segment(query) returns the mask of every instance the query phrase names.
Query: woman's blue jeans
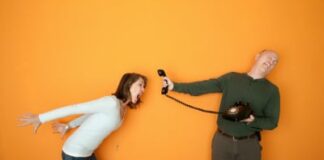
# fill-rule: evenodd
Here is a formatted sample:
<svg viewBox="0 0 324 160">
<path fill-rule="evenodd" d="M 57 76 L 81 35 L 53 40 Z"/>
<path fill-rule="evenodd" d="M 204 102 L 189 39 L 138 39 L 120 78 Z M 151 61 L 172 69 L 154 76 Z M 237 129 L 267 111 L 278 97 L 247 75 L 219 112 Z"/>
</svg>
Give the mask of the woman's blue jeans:
<svg viewBox="0 0 324 160">
<path fill-rule="evenodd" d="M 86 157 L 74 157 L 67 154 L 62 151 L 62 159 L 65 160 L 96 160 L 96 158 L 94 154 L 90 155 L 92 156 Z"/>
</svg>

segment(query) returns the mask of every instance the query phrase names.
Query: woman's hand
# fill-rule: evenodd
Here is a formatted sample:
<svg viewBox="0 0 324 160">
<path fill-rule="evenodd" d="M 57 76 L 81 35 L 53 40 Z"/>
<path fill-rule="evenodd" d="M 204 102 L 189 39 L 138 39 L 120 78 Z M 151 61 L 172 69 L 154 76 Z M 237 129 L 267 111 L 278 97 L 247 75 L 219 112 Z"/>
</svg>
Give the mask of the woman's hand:
<svg viewBox="0 0 324 160">
<path fill-rule="evenodd" d="M 37 114 L 28 113 L 21 115 L 18 120 L 19 120 L 21 124 L 18 125 L 21 126 L 33 125 L 33 132 L 36 133 L 37 133 L 37 131 L 41 124 L 39 117 L 39 115 Z"/>
<path fill-rule="evenodd" d="M 62 139 L 63 137 L 70 128 L 68 124 L 61 123 L 57 122 L 54 122 L 52 125 L 53 132 L 61 135 Z"/>
</svg>

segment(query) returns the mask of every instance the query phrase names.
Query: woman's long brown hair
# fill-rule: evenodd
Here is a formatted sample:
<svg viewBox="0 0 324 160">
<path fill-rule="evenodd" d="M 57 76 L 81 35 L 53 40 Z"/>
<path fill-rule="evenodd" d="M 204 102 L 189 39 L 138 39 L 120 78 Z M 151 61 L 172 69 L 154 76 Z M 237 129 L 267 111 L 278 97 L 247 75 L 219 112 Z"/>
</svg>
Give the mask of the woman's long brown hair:
<svg viewBox="0 0 324 160">
<path fill-rule="evenodd" d="M 131 98 L 130 88 L 132 84 L 138 80 L 138 79 L 142 78 L 144 81 L 144 87 L 146 87 L 147 82 L 147 78 L 144 76 L 140 74 L 136 73 L 125 73 L 122 77 L 117 88 L 116 92 L 112 94 L 114 95 L 120 100 L 123 102 L 125 102 L 130 98 Z M 135 104 L 131 102 L 127 104 L 130 108 L 136 108 L 136 107 L 141 101 L 139 98 L 138 100 Z"/>
</svg>

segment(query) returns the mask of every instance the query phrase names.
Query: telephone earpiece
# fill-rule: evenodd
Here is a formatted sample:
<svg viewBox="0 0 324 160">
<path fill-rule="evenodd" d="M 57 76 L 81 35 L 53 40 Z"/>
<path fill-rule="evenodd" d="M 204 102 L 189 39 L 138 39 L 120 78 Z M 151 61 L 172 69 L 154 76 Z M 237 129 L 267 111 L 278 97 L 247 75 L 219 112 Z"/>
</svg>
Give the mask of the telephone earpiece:
<svg viewBox="0 0 324 160">
<path fill-rule="evenodd" d="M 161 94 L 166 95 L 168 92 L 168 84 L 167 80 L 163 80 L 165 81 L 167 85 L 164 87 L 162 87 L 161 92 Z M 166 74 L 164 70 L 160 69 L 157 70 L 159 76 L 162 77 L 166 77 Z"/>
</svg>

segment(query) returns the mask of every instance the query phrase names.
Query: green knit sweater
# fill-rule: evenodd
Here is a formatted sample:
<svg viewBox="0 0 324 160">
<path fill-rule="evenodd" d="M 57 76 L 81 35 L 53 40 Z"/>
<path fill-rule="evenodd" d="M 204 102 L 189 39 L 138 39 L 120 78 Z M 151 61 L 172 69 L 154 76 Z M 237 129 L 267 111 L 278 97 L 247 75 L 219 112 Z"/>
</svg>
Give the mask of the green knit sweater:
<svg viewBox="0 0 324 160">
<path fill-rule="evenodd" d="M 210 93 L 223 93 L 219 110 L 221 113 L 236 102 L 241 101 L 245 103 L 249 103 L 254 112 L 255 119 L 252 123 L 248 124 L 240 122 L 235 122 L 223 119 L 220 115 L 218 119 L 217 123 L 219 128 L 224 132 L 228 134 L 232 135 L 236 137 L 240 137 L 250 135 L 257 131 L 265 129 L 271 130 L 277 127 L 278 122 L 279 118 L 280 104 L 280 99 L 279 92 L 279 88 L 266 79 L 254 79 L 246 74 L 244 73 L 236 73 L 232 72 L 219 77 L 219 78 L 189 83 L 174 83 L 174 91 L 178 92 L 185 93 L 195 96 Z"/>
</svg>

